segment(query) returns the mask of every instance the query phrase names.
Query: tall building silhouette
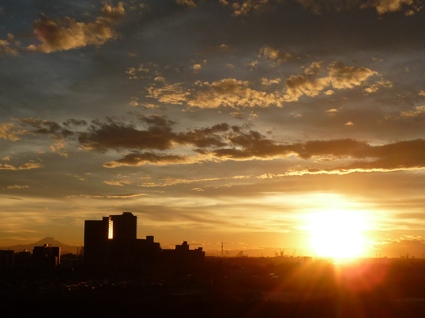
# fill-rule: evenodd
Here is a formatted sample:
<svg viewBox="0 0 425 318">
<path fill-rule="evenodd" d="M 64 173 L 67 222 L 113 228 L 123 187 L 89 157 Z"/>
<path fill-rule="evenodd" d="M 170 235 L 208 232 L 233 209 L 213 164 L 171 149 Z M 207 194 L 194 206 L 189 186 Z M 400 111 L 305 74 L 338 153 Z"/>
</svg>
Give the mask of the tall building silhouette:
<svg viewBox="0 0 425 318">
<path fill-rule="evenodd" d="M 86 220 L 84 231 L 84 261 L 87 269 L 91 271 L 105 270 L 114 272 L 119 271 L 132 271 L 136 270 L 145 264 L 158 262 L 160 258 L 161 250 L 159 243 L 154 242 L 154 236 L 147 236 L 146 239 L 137 239 L 137 217 L 130 212 L 124 212 L 120 215 L 111 215 L 108 217 L 103 217 L 102 220 Z"/>
<path fill-rule="evenodd" d="M 106 266 L 107 258 L 107 251 L 109 224 L 109 217 L 103 217 L 103 220 L 86 220 L 84 228 L 84 261 L 86 266 L 89 270 L 93 270 L 96 268 L 103 268 Z"/>
<path fill-rule="evenodd" d="M 122 215 L 110 215 L 109 219 L 108 230 L 108 236 L 110 239 L 121 240 L 133 240 L 137 239 L 137 217 L 130 212 L 123 212 Z"/>
</svg>

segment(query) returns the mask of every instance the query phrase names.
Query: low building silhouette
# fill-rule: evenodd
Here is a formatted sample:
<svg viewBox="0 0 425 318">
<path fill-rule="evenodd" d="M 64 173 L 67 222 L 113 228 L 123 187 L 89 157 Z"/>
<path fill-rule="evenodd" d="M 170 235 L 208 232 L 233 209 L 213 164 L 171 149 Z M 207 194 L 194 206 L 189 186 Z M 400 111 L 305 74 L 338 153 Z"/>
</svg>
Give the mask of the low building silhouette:
<svg viewBox="0 0 425 318">
<path fill-rule="evenodd" d="M 42 245 L 44 246 L 35 246 L 33 250 L 32 257 L 32 265 L 35 270 L 52 270 L 60 265 L 60 247 L 54 247 L 47 244 Z"/>
<path fill-rule="evenodd" d="M 205 253 L 201 246 L 193 250 L 190 250 L 189 245 L 186 240 L 180 245 L 176 245 L 174 249 L 162 249 L 162 258 L 164 263 L 173 265 L 177 270 L 189 270 L 198 269 L 203 264 L 205 257 Z"/>
<path fill-rule="evenodd" d="M 32 266 L 32 255 L 27 249 L 14 253 L 14 268 L 21 270 L 23 270 L 30 269 Z"/>
<path fill-rule="evenodd" d="M 14 266 L 14 254 L 15 254 L 13 250 L 0 250 L 0 270 L 8 270 L 13 268 Z"/>
</svg>

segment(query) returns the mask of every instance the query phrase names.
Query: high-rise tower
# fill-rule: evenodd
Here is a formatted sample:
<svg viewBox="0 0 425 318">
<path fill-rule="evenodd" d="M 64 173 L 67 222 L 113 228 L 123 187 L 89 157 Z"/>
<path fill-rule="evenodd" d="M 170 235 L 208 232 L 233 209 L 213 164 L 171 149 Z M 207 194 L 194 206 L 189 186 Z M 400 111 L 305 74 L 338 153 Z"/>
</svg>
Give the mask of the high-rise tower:
<svg viewBox="0 0 425 318">
<path fill-rule="evenodd" d="M 130 212 L 123 212 L 122 215 L 110 215 L 109 219 L 110 219 L 108 230 L 108 238 L 116 240 L 133 240 L 137 239 L 137 217 Z"/>
<path fill-rule="evenodd" d="M 130 250 L 137 241 L 137 217 L 130 212 L 124 212 L 120 215 L 111 215 L 108 217 L 103 217 L 102 220 L 86 220 L 84 231 L 84 257 L 87 268 L 93 270 L 99 268 L 103 268 L 112 262 L 117 262 L 124 261 L 123 255 L 130 256 L 131 252 L 123 252 L 127 249 Z"/>
</svg>

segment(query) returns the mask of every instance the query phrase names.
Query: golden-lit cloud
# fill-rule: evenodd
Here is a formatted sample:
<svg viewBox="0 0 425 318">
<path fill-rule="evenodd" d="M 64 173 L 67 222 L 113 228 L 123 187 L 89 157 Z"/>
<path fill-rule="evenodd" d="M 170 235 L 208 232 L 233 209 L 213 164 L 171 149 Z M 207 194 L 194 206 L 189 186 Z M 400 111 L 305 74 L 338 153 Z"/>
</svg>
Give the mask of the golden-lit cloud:
<svg viewBox="0 0 425 318">
<path fill-rule="evenodd" d="M 331 109 L 326 110 L 326 111 L 329 115 L 333 115 L 337 113 L 338 111 L 338 109 L 333 108 Z"/>
<path fill-rule="evenodd" d="M 267 86 L 280 84 L 281 80 L 280 78 L 271 79 L 263 78 L 261 80 L 262 85 Z"/>
<path fill-rule="evenodd" d="M 8 189 L 26 189 L 30 187 L 26 185 L 18 185 L 14 184 L 16 185 L 12 185 L 5 187 Z"/>
<path fill-rule="evenodd" d="M 163 87 L 158 88 L 154 87 L 149 87 L 147 97 L 153 98 L 158 100 L 159 102 L 177 105 L 180 105 L 187 101 L 190 92 L 184 90 L 181 84 L 175 83 L 177 84 L 170 84 Z M 164 78 L 157 78 L 158 80 Z"/>
<path fill-rule="evenodd" d="M 122 187 L 124 186 L 132 183 L 132 181 L 128 180 L 107 180 L 103 181 L 105 184 L 113 186 L 118 186 Z"/>
<path fill-rule="evenodd" d="M 232 1 L 231 3 L 231 7 L 235 16 L 241 16 L 246 15 L 251 12 L 253 11 L 257 11 L 269 5 L 269 0 L 242 0 L 238 1 Z M 222 1 L 223 4 L 227 5 L 231 1 L 225 1 L 227 2 Z"/>
<path fill-rule="evenodd" d="M 347 66 L 340 62 L 336 62 L 331 64 L 328 68 L 330 81 L 333 87 L 337 89 L 344 89 L 353 88 L 360 85 L 364 82 L 370 77 L 378 73 L 365 67 L 361 67 Z"/>
<path fill-rule="evenodd" d="M 0 123 L 0 139 L 4 139 L 12 141 L 16 141 L 20 139 L 23 134 L 28 133 L 24 130 L 21 130 L 17 129 L 13 123 Z"/>
<path fill-rule="evenodd" d="M 199 72 L 202 68 L 202 65 L 198 63 L 193 65 L 193 69 L 195 72 Z"/>
<path fill-rule="evenodd" d="M 18 166 L 13 165 L 9 164 L 0 164 L 0 170 L 9 170 L 14 171 L 25 170 L 38 169 L 43 167 L 44 165 L 40 163 L 33 162 L 29 162 Z"/>
<path fill-rule="evenodd" d="M 146 97 L 154 99 L 163 104 L 188 106 L 192 108 L 207 109 L 226 107 L 232 108 L 273 107 L 283 107 L 284 103 L 297 102 L 301 96 L 315 97 L 322 94 L 326 96 L 335 95 L 337 90 L 346 90 L 358 87 L 365 86 L 364 90 L 369 93 L 376 92 L 383 87 L 391 87 L 391 82 L 380 79 L 382 77 L 377 72 L 365 67 L 348 66 L 340 62 L 333 62 L 324 68 L 322 62 L 314 62 L 302 69 L 302 74 L 291 75 L 286 79 L 277 76 L 273 78 L 260 77 L 258 81 L 249 81 L 231 77 L 211 82 L 198 80 L 184 83 L 177 82 L 168 84 L 167 78 L 163 77 L 156 66 L 155 71 L 157 76 L 153 78 L 153 83 L 146 88 L 147 92 Z M 260 55 L 268 60 L 275 66 L 290 58 L 290 55 L 268 47 L 262 47 Z M 140 71 L 135 68 L 129 68 L 126 72 L 131 79 L 138 79 L 142 72 L 148 73 L 144 67 Z M 203 64 L 196 64 L 191 66 L 196 74 L 203 68 Z M 372 76 L 380 77 L 377 82 L 367 83 Z M 131 104 L 135 106 L 140 104 L 135 102 L 133 97 Z"/>
<path fill-rule="evenodd" d="M 304 95 L 312 97 L 317 95 L 327 87 L 330 85 L 330 81 L 329 77 L 324 77 L 320 78 L 319 75 L 321 68 L 320 63 L 312 63 L 310 66 L 304 69 L 303 74 L 290 76 L 286 81 L 286 88 L 285 101 L 297 101 L 300 97 Z"/>
<path fill-rule="evenodd" d="M 1 40 L 0 38 L 0 56 L 5 55 L 16 56 L 18 55 L 18 51 L 14 42 L 14 37 L 12 34 L 8 34 L 8 39 L 6 40 Z"/>
<path fill-rule="evenodd" d="M 327 69 L 327 75 L 320 77 L 322 70 L 321 63 L 316 62 L 304 69 L 303 74 L 290 76 L 286 82 L 286 86 L 285 101 L 296 101 L 303 95 L 311 97 L 317 96 L 326 89 L 330 87 L 340 90 L 351 89 L 360 86 L 373 75 L 377 75 L 378 73 L 365 67 L 361 67 L 347 66 L 340 62 L 335 62 L 330 64 Z M 329 90 L 323 92 L 328 95 Z"/>
<path fill-rule="evenodd" d="M 392 12 L 399 11 L 405 6 L 409 8 L 412 11 L 420 10 L 418 9 L 420 8 L 416 5 L 420 2 L 413 0 L 371 0 L 360 6 L 366 7 L 370 6 L 371 7 L 375 7 L 377 11 L 379 14 L 383 14 L 388 12 Z"/>
<path fill-rule="evenodd" d="M 215 82 L 203 82 L 199 81 L 195 83 L 196 85 L 197 91 L 187 103 L 190 107 L 207 108 L 230 107 L 268 107 L 272 105 L 279 106 L 282 104 L 279 95 L 250 88 L 250 82 L 230 78 Z"/>
<path fill-rule="evenodd" d="M 102 45 L 116 36 L 112 26 L 117 20 L 125 14 L 123 3 L 119 2 L 116 8 L 105 3 L 102 12 L 103 16 L 97 18 L 95 22 L 79 22 L 67 17 L 57 21 L 51 19 L 47 17 L 42 17 L 34 23 L 34 33 L 41 44 L 36 45 L 32 44 L 27 47 L 28 51 L 33 51 L 47 53 L 58 51 L 64 51 L 87 46 L 88 45 Z"/>
<path fill-rule="evenodd" d="M 378 92 L 381 88 L 392 88 L 393 86 L 392 82 L 390 81 L 381 80 L 376 83 L 375 83 L 364 89 L 365 92 L 368 93 L 374 93 Z"/>
<path fill-rule="evenodd" d="M 262 58 L 266 59 L 271 65 L 278 65 L 282 63 L 286 62 L 292 58 L 292 54 L 284 52 L 282 52 L 276 49 L 272 48 L 268 46 L 265 46 L 260 49 L 259 57 Z"/>
<path fill-rule="evenodd" d="M 146 194 L 142 193 L 132 193 L 128 194 L 123 194 L 103 195 L 91 195 L 87 194 L 71 195 L 65 197 L 65 199 L 81 198 L 90 199 L 98 199 L 115 200 L 124 199 L 122 200 L 134 199 L 146 196 Z"/>
<path fill-rule="evenodd" d="M 420 2 L 415 0 L 368 0 L 364 1 L 356 0 L 350 0 L 346 1 L 342 0 L 295 0 L 306 8 L 317 14 L 320 14 L 328 10 L 334 10 L 338 11 L 351 9 L 355 8 L 359 8 L 363 9 L 372 8 L 376 10 L 378 14 L 384 14 L 390 12 L 395 12 L 400 10 L 405 9 L 412 14 L 420 9 Z"/>
<path fill-rule="evenodd" d="M 407 117 L 407 118 L 411 117 L 415 117 L 424 116 L 425 114 L 425 106 L 418 106 L 413 109 L 414 110 L 405 111 L 401 112 L 400 116 L 403 117 Z"/>
<path fill-rule="evenodd" d="M 177 4 L 189 7 L 196 7 L 196 2 L 193 0 L 176 0 L 176 2 Z"/>
</svg>

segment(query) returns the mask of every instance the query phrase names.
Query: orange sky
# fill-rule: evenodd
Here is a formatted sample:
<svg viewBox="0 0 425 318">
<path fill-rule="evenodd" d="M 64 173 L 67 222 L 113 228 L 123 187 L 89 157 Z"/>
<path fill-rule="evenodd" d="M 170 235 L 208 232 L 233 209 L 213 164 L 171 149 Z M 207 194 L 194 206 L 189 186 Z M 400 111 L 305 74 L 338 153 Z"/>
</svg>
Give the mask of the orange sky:
<svg viewBox="0 0 425 318">
<path fill-rule="evenodd" d="M 222 240 L 228 249 L 245 250 L 269 247 L 273 250 L 295 250 L 300 254 L 314 254 L 309 245 L 308 216 L 325 211 L 363 215 L 368 223 L 361 232 L 365 242 L 364 255 L 397 257 L 405 255 L 424 257 L 425 80 L 424 13 L 422 1 L 410 0 L 336 1 L 278 0 L 160 1 L 60 2 L 49 0 L 18 3 L 8 0 L 0 5 L 0 247 L 31 243 L 49 235 L 69 245 L 82 245 L 84 220 L 130 211 L 138 216 L 139 236 L 153 235 L 162 246 L 172 246 L 185 241 L 219 251 Z M 342 242 L 345 231 L 332 234 Z"/>
</svg>

